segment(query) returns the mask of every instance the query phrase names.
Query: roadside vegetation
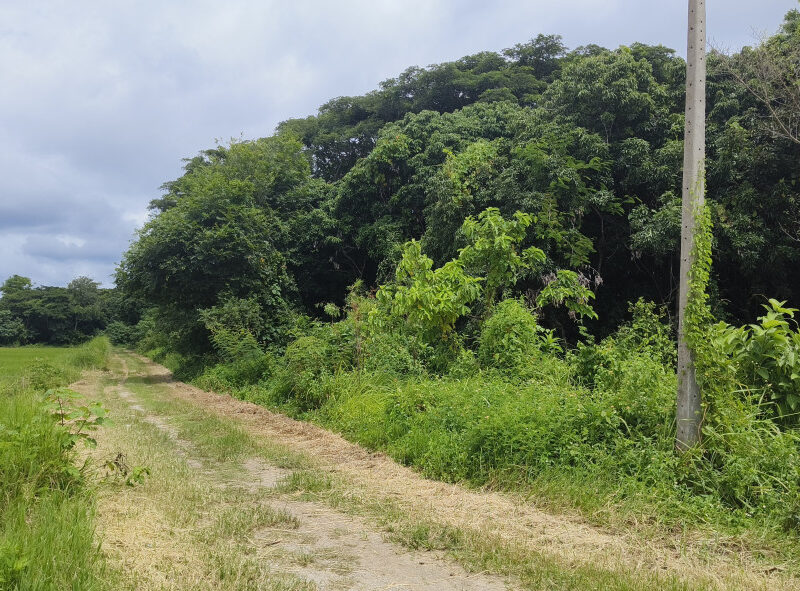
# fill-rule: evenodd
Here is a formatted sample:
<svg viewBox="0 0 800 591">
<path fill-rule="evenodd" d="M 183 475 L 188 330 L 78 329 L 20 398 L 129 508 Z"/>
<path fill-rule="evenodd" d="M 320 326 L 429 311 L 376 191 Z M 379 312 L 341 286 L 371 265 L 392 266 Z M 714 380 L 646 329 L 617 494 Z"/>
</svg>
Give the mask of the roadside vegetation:
<svg viewBox="0 0 800 591">
<path fill-rule="evenodd" d="M 94 496 L 86 476 L 86 467 L 78 458 L 80 445 L 91 442 L 92 428 L 102 423 L 103 408 L 86 403 L 64 387 L 78 378 L 83 369 L 106 368 L 110 347 L 107 338 L 98 338 L 78 348 L 66 349 L 39 347 L 0 349 L 0 588 L 17 591 L 79 589 L 89 591 L 107 588 L 104 582 L 104 565 L 94 533 Z"/>
</svg>

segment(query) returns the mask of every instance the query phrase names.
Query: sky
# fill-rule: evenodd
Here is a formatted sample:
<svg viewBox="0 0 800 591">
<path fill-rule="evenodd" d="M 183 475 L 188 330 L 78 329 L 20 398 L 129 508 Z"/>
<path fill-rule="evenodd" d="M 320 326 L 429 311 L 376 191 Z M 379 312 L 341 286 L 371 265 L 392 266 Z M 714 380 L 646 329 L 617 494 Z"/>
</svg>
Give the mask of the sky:
<svg viewBox="0 0 800 591">
<path fill-rule="evenodd" d="M 226 0 L 94 1 L 0 0 L 0 283 L 15 273 L 31 278 L 36 285 L 63 285 L 84 274 L 110 288 L 115 267 L 147 216 L 147 203 L 160 196 L 159 185 L 181 175 L 182 159 L 227 139 L 269 136 L 280 121 L 315 114 L 317 107 L 336 96 L 364 94 L 413 65 L 424 66 L 487 50 L 499 51 L 542 34 L 561 34 L 570 48 L 593 43 L 612 48 L 636 42 L 667 45 L 686 55 L 686 0 Z M 707 0 L 709 43 L 732 52 L 776 30 L 788 10 L 799 7 L 797 0 Z"/>
</svg>

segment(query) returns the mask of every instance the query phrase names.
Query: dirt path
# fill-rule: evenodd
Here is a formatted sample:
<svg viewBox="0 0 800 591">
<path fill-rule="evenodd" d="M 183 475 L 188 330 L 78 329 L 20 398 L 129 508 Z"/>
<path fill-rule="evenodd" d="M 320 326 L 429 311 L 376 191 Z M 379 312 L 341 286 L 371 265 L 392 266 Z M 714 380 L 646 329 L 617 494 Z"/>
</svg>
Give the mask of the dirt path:
<svg viewBox="0 0 800 591">
<path fill-rule="evenodd" d="M 112 427 L 117 432 L 99 436 L 100 454 L 124 447 L 124 439 L 137 439 L 136 426 L 147 425 L 160 434 L 161 454 L 174 454 L 189 470 L 183 474 L 169 470 L 151 449 L 149 456 L 152 478 L 173 479 L 172 484 L 205 491 L 209 509 L 198 511 L 197 530 L 221 529 L 212 524 L 216 518 L 248 520 L 256 505 L 278 519 L 267 519 L 267 525 L 247 528 L 246 554 L 268 568 L 262 570 L 253 589 L 383 590 L 500 591 L 510 588 L 502 578 L 469 572 L 437 552 L 410 551 L 387 541 L 380 532 L 361 517 L 335 511 L 323 503 L 301 500 L 290 494 L 280 494 L 278 488 L 292 474 L 292 470 L 273 466 L 258 457 L 245 457 L 222 463 L 206 458 L 190 439 L 184 438 L 169 414 L 160 414 L 147 407 L 155 389 L 177 394 L 179 385 L 168 380 L 159 367 L 147 364 L 150 384 L 140 385 L 135 393 L 127 384 L 128 368 L 124 356 L 118 359 L 121 375 L 103 388 L 90 378 L 73 385 L 82 393 L 103 399 L 124 417 Z M 215 580 L 214 573 L 201 573 L 203 556 L 195 556 L 203 536 L 195 539 L 191 532 L 176 535 L 174 521 L 160 505 L 158 490 L 149 496 L 147 484 L 136 490 L 137 495 L 119 495 L 119 487 L 108 487 L 99 502 L 100 533 L 121 573 L 121 585 L 137 589 L 170 589 L 227 588 L 225 581 Z M 238 571 L 232 589 L 250 588 L 254 580 L 250 574 L 245 581 Z M 237 561 L 236 549 L 223 543 L 221 560 Z M 144 454 L 129 446 L 123 458 Z M 175 561 L 186 563 L 187 568 L 175 568 Z M 173 495 L 176 507 L 184 502 Z"/>
<path fill-rule="evenodd" d="M 391 506 L 404 522 L 432 524 L 457 531 L 469 538 L 468 546 L 484 554 L 494 551 L 532 565 L 556 565 L 566 573 L 588 569 L 587 581 L 618 580 L 633 581 L 617 588 L 652 588 L 653 581 L 669 581 L 669 588 L 799 589 L 798 580 L 783 575 L 780 566 L 766 568 L 741 551 L 727 550 L 715 540 L 650 541 L 632 532 L 604 531 L 574 517 L 545 513 L 523 499 L 504 494 L 471 490 L 425 479 L 381 454 L 371 453 L 326 430 L 270 412 L 264 408 L 223 395 L 209 393 L 173 380 L 167 369 L 138 356 L 126 357 L 140 368 L 139 386 L 192 406 L 241 427 L 253 440 L 284 447 L 311 457 L 316 469 L 347 482 L 347 495 L 358 500 L 343 505 L 361 507 L 364 514 L 377 515 L 373 507 Z M 554 588 L 607 588 L 602 582 L 583 586 L 561 581 L 558 569 L 535 584 L 523 584 L 515 577 L 503 579 L 468 572 L 434 552 L 412 552 L 386 542 L 371 520 L 335 511 L 326 505 L 274 492 L 292 472 L 249 456 L 240 462 L 240 473 L 226 479 L 221 486 L 254 494 L 268 492 L 269 502 L 296 519 L 298 525 L 291 535 L 262 528 L 252 531 L 249 552 L 318 589 L 455 589 Z M 164 434 L 196 474 L 220 487 L 219 466 L 210 467 L 193 449 L 193 442 L 182 439 L 167 418 L 147 409 L 147 405 L 124 385 L 109 385 L 103 396 L 116 396 L 132 411 Z M 517 571 L 498 562 L 496 570 L 513 574 Z"/>
</svg>

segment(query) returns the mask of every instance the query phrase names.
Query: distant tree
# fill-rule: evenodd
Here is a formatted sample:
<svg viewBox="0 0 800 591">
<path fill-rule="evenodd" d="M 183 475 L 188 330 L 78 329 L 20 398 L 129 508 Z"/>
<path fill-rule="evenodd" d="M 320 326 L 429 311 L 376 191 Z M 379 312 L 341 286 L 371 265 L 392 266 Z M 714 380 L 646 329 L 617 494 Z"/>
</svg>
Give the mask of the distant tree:
<svg viewBox="0 0 800 591">
<path fill-rule="evenodd" d="M 181 178 L 169 184 L 169 193 L 174 204 L 151 219 L 139 232 L 138 238 L 124 256 L 117 272 L 117 283 L 124 294 L 155 304 L 175 325 L 174 330 L 192 333 L 189 344 L 199 348 L 210 347 L 207 334 L 199 320 L 198 310 L 211 308 L 230 298 L 254 299 L 260 306 L 265 324 L 272 331 L 269 340 L 276 340 L 289 320 L 288 311 L 297 294 L 289 268 L 292 263 L 301 266 L 315 255 L 308 240 L 316 235 L 305 228 L 304 234 L 293 232 L 296 223 L 302 224 L 317 204 L 316 183 L 311 181 L 309 164 L 297 140 L 287 136 L 277 136 L 251 142 L 237 142 L 204 154 L 207 164 L 193 164 Z"/>
<path fill-rule="evenodd" d="M 560 35 L 548 35 L 540 34 L 525 44 L 517 44 L 510 48 L 504 50 L 503 54 L 518 65 L 532 68 L 537 77 L 543 79 L 551 75 L 558 67 L 559 59 L 566 55 L 567 49 Z"/>
<path fill-rule="evenodd" d="M 6 280 L 0 287 L 0 292 L 3 296 L 0 300 L 0 309 L 6 310 L 14 317 L 22 321 L 26 330 L 29 328 L 29 318 L 33 308 L 33 304 L 35 297 L 31 279 L 18 275 L 13 275 Z"/>
<path fill-rule="evenodd" d="M 27 331 L 24 324 L 21 319 L 14 317 L 10 311 L 6 309 L 0 309 L 0 345 L 18 345 L 24 343 L 27 339 Z"/>
<path fill-rule="evenodd" d="M 740 54 L 722 62 L 727 66 L 726 70 L 765 107 L 769 115 L 770 129 L 775 136 L 800 144 L 800 64 L 800 11 L 792 10 L 786 15 L 785 20 L 778 34 L 767 39 L 754 48 L 745 48 Z"/>
<path fill-rule="evenodd" d="M 70 312 L 72 317 L 73 331 L 85 334 L 91 334 L 101 329 L 105 324 L 100 299 L 99 283 L 86 276 L 81 276 L 72 280 L 67 287 L 70 304 Z"/>
</svg>

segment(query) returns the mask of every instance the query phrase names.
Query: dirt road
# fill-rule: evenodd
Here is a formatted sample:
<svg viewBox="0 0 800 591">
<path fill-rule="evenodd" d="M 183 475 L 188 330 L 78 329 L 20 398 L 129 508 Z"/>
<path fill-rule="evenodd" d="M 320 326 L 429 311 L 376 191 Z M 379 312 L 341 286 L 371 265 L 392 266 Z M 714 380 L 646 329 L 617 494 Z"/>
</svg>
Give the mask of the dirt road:
<svg viewBox="0 0 800 591">
<path fill-rule="evenodd" d="M 780 565 L 768 565 L 717 540 L 651 539 L 634 532 L 604 531 L 575 517 L 545 513 L 522 498 L 427 480 L 383 455 L 371 453 L 328 431 L 226 396 L 209 393 L 173 380 L 168 370 L 136 355 L 116 354 L 110 374 L 91 374 L 73 386 L 88 396 L 104 401 L 115 418 L 114 425 L 100 433 L 96 464 L 117 456 L 129 471 L 144 465 L 151 473 L 142 485 L 125 486 L 121 473 L 106 477 L 98 505 L 99 534 L 122 589 L 352 589 L 363 590 L 640 589 L 798 589 L 798 580 L 785 574 Z"/>
</svg>

